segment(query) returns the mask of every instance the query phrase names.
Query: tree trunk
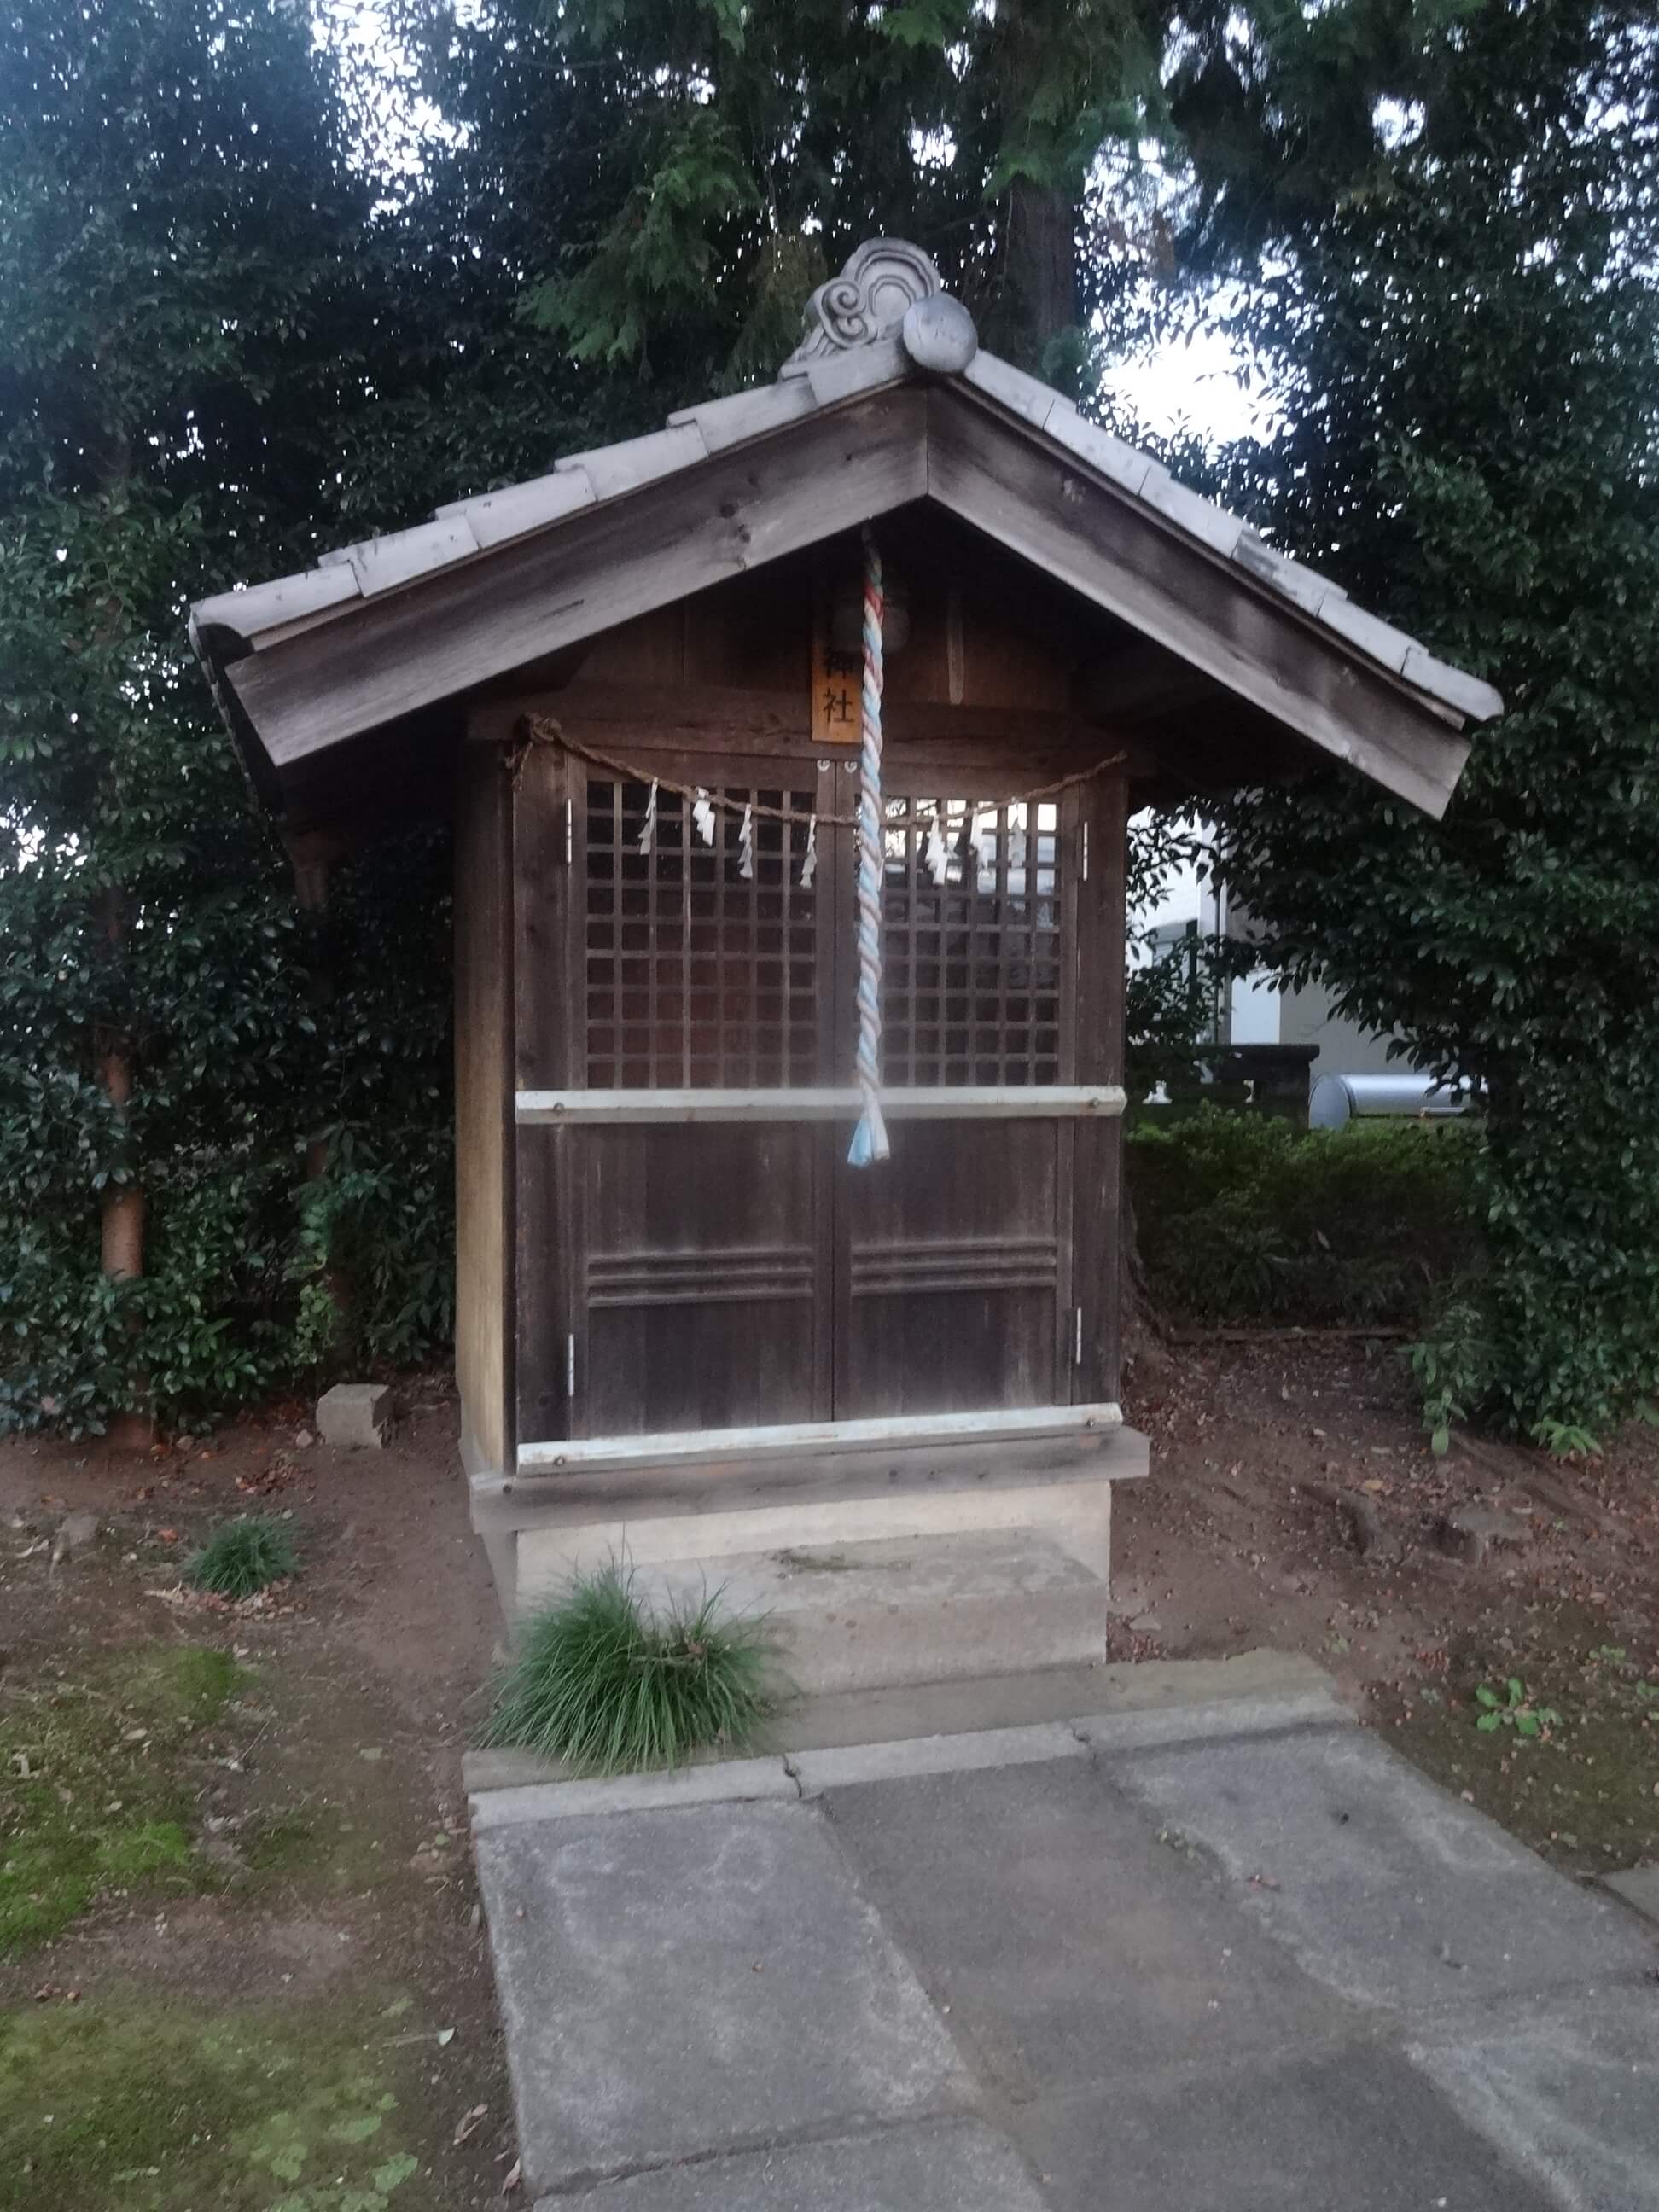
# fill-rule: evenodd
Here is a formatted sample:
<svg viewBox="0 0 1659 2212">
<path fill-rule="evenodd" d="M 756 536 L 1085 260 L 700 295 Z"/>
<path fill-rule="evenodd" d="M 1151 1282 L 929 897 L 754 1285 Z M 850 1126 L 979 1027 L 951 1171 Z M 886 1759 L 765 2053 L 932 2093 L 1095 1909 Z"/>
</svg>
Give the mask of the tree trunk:
<svg viewBox="0 0 1659 2212">
<path fill-rule="evenodd" d="M 999 297 L 988 337 L 1015 364 L 1040 375 L 1052 365 L 1044 359 L 1055 339 L 1079 323 L 1075 204 L 1070 191 L 1017 173 L 1008 186 L 1000 256 Z M 999 13 L 1004 150 L 1013 152 L 1031 148 L 1041 136 L 1033 131 L 1032 112 L 1048 64 L 1042 8 L 1032 9 L 1030 0 L 1000 0 Z"/>
<path fill-rule="evenodd" d="M 323 833 L 291 836 L 286 842 L 294 872 L 296 902 L 302 913 L 320 915 L 327 910 L 331 869 L 340 854 L 337 842 Z M 307 975 L 307 1000 L 317 1019 L 319 1035 L 334 995 L 335 978 L 325 958 L 314 957 Z M 331 1265 L 325 1269 L 324 1286 L 335 1313 L 335 1334 L 343 1336 L 350 1304 L 351 1284 L 346 1271 Z M 307 1182 L 319 1182 L 328 1174 L 331 1143 L 325 1134 L 313 1133 L 307 1140 L 305 1159 L 305 1177 Z"/>
<path fill-rule="evenodd" d="M 1005 270 L 1006 311 L 1018 363 L 1040 374 L 1050 342 L 1079 322 L 1075 235 L 1075 209 L 1068 193 L 1017 177 L 1010 187 Z"/>
<path fill-rule="evenodd" d="M 1168 1374 L 1178 1364 L 1167 1348 L 1164 1325 L 1152 1301 L 1145 1270 L 1138 1249 L 1137 1221 L 1127 1171 L 1120 1176 L 1119 1249 L 1119 1298 L 1121 1356 L 1124 1370 L 1142 1379 Z"/>
<path fill-rule="evenodd" d="M 297 905 L 302 913 L 320 915 L 327 908 L 330 866 L 327 857 L 299 841 L 290 841 L 289 848 L 293 867 Z M 332 978 L 326 967 L 314 960 L 307 974 L 307 1000 L 313 1011 L 320 1016 L 332 997 Z M 319 1181 L 328 1170 L 329 1147 L 327 1138 L 315 1134 L 307 1141 L 305 1175 L 309 1181 Z"/>
<path fill-rule="evenodd" d="M 106 1278 L 119 1283 L 143 1277 L 146 1194 L 141 1184 L 106 1184 L 101 1204 L 101 1267 Z M 148 1376 L 134 1373 L 128 1377 L 129 1405 L 112 1416 L 106 1432 L 109 1444 L 121 1449 L 147 1449 L 156 1439 Z M 134 1082 L 131 1038 L 118 1030 L 106 1030 L 93 1040 L 100 1075 L 119 1121 L 124 1121 Z M 94 463 L 101 488 L 112 503 L 118 501 L 132 474 L 131 431 L 123 424 L 110 428 L 93 452 Z M 106 945 L 112 960 L 125 932 L 125 902 L 122 891 L 112 885 L 103 893 L 99 908 Z M 118 635 L 127 615 L 119 596 L 111 596 L 99 632 L 103 642 Z"/>
<path fill-rule="evenodd" d="M 119 1282 L 140 1279 L 143 1273 L 146 1195 L 143 1187 L 132 1183 L 108 1184 L 101 1202 L 101 1267 L 106 1278 Z M 106 1433 L 110 1445 L 121 1449 L 146 1449 L 155 1442 L 155 1430 L 146 1378 L 135 1375 L 130 1379 L 131 1404 L 112 1416 Z M 132 1063 L 125 1040 L 106 1037 L 99 1048 L 99 1075 L 118 1115 L 124 1117 L 132 1090 Z M 106 939 L 112 949 L 118 943 L 125 927 L 120 895 L 112 890 L 104 896 L 103 916 Z"/>
</svg>

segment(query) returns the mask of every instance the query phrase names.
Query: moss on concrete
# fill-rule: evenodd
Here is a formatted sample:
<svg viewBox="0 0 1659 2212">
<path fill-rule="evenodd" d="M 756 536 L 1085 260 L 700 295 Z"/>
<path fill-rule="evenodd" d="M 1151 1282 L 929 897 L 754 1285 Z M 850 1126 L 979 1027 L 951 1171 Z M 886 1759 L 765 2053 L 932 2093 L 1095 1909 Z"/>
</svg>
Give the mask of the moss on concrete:
<svg viewBox="0 0 1659 2212">
<path fill-rule="evenodd" d="M 399 2069 L 409 2059 L 388 2007 L 355 2000 L 346 2008 L 252 2008 L 213 2014 L 188 2005 L 130 2001 L 30 2008 L 0 2016 L 0 2212 L 33 2212 L 47 2203 L 73 2204 L 78 2212 L 165 2212 L 210 2204 L 224 2212 L 415 2212 L 434 2201 L 422 2179 L 411 2112 L 419 2101 L 400 2096 Z"/>
<path fill-rule="evenodd" d="M 193 1849 L 193 1795 L 179 1770 L 181 1752 L 205 1749 L 205 1737 L 247 1678 L 229 1654 L 206 1647 L 182 1646 L 114 1656 L 83 1680 L 38 1682 L 12 1690 L 0 1704 L 0 1955 L 53 1936 L 99 1899 L 142 1887 L 180 1892 L 211 1887 L 220 1876 Z"/>
</svg>

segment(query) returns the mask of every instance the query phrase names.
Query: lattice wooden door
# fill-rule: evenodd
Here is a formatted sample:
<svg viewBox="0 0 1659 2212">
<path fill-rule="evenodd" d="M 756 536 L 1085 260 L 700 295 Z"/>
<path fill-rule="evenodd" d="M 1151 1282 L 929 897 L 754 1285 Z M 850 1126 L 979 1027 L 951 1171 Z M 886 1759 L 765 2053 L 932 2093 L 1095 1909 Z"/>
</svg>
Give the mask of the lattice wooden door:
<svg viewBox="0 0 1659 2212">
<path fill-rule="evenodd" d="M 834 869 L 813 820 L 835 808 L 834 778 L 804 763 L 789 776 L 718 761 L 677 760 L 664 772 L 707 790 L 705 803 L 640 783 L 574 769 L 573 854 L 582 939 L 565 1079 L 579 1089 L 646 1093 L 799 1090 L 826 1082 L 834 1054 Z M 597 1436 L 823 1419 L 831 1414 L 833 1131 L 821 1123 L 783 1120 L 740 1125 L 672 1121 L 570 1130 L 568 1434 Z"/>
<path fill-rule="evenodd" d="M 1075 952 L 1065 806 L 1014 807 L 896 773 L 887 811 L 885 1080 L 894 1102 L 891 1163 L 860 1171 L 844 1164 L 852 1115 L 825 1101 L 852 1082 L 855 975 L 853 834 L 830 817 L 850 811 L 852 781 L 841 767 L 675 758 L 663 772 L 704 791 L 703 800 L 565 762 L 569 795 L 562 1018 L 544 1079 L 613 1103 L 552 1139 L 561 1164 L 547 1182 L 561 1256 L 559 1282 L 520 1284 L 521 1437 L 601 1437 L 1067 1403 L 1074 1393 L 1071 1123 L 1044 1115 L 1042 1092 L 1074 1081 Z M 744 1097 L 750 1119 L 733 1120 L 685 1095 Z M 777 1091 L 779 1111 L 754 1119 L 754 1095 Z M 1009 1119 L 996 1101 L 1018 1092 L 1030 1103 Z"/>
<path fill-rule="evenodd" d="M 890 1118 L 893 1158 L 881 1171 L 842 1170 L 838 1178 L 835 1401 L 838 1418 L 920 1414 L 1064 1402 L 1071 1396 L 1074 1339 L 1071 1253 L 1072 1125 L 1067 1120 Z M 917 776 L 890 763 L 885 812 L 884 1083 L 895 1093 L 912 1085 L 1016 1091 L 1073 1082 L 1074 945 L 1060 803 L 1007 805 Z"/>
</svg>

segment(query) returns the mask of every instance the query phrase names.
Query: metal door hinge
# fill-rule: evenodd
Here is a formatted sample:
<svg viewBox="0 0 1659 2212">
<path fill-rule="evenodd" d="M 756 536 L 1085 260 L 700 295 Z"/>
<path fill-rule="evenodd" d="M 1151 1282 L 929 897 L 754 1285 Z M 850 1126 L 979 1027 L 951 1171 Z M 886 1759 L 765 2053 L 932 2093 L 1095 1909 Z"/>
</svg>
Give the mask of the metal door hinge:
<svg viewBox="0 0 1659 2212">
<path fill-rule="evenodd" d="M 568 798 L 565 802 L 565 859 L 568 866 L 574 861 L 574 799 Z"/>
<path fill-rule="evenodd" d="M 575 1391 L 576 1362 L 576 1339 L 574 1332 L 568 1334 L 567 1340 L 566 1385 L 568 1400 L 574 1401 Z"/>
<path fill-rule="evenodd" d="M 1080 880 L 1086 883 L 1089 877 L 1089 823 L 1085 820 L 1081 826 Z"/>
<path fill-rule="evenodd" d="M 1080 1367 L 1083 1363 L 1083 1346 L 1084 1310 L 1080 1304 L 1074 1308 L 1073 1343 L 1073 1364 Z"/>
</svg>

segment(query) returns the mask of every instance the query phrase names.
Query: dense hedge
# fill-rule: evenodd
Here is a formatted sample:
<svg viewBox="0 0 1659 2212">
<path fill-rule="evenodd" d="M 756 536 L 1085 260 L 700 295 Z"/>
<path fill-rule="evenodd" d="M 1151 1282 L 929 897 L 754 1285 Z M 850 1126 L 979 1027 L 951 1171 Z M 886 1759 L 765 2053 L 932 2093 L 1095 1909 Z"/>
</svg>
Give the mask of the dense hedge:
<svg viewBox="0 0 1659 2212">
<path fill-rule="evenodd" d="M 1356 1322 L 1418 1326 L 1435 1310 L 1447 1286 L 1479 1267 L 1480 1240 L 1473 1170 L 1481 1136 L 1467 1125 L 1360 1122 L 1339 1131 L 1298 1132 L 1283 1120 L 1205 1107 L 1184 1121 L 1137 1126 L 1127 1140 L 1127 1177 L 1137 1217 L 1139 1249 L 1153 1300 L 1176 1317 L 1212 1322 L 1316 1325 Z"/>
<path fill-rule="evenodd" d="M 77 1001 L 105 992 L 95 923 L 43 899 L 40 929 L 25 929 L 27 879 L 0 882 L 0 1431 L 98 1432 L 131 1398 L 135 1375 L 164 1428 L 197 1428 L 276 1390 L 312 1389 L 343 1372 L 382 1370 L 447 1356 L 453 1329 L 453 1155 L 447 837 L 423 830 L 371 849 L 339 872 L 321 917 L 297 915 L 276 861 L 233 896 L 243 957 L 225 963 L 227 1014 L 210 1027 L 204 989 L 169 990 L 167 973 L 201 913 L 160 886 L 120 979 L 120 1004 L 144 1008 L 130 1120 L 112 1128 L 106 1094 L 75 1065 L 102 1008 Z M 117 1283 L 99 1265 L 101 1192 L 136 1170 L 147 1196 L 144 1274 Z M 321 1174 L 306 1172 L 312 1147 L 322 1149 Z"/>
</svg>

